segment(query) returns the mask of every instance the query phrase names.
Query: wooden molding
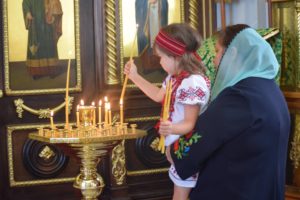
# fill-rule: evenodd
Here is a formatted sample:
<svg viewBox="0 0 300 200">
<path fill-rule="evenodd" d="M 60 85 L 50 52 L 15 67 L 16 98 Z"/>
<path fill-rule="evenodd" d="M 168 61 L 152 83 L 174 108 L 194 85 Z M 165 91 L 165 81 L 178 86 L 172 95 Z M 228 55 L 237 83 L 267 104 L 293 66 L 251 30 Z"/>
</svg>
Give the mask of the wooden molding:
<svg viewBox="0 0 300 200">
<path fill-rule="evenodd" d="M 286 99 L 289 109 L 293 110 L 294 109 L 300 109 L 300 92 L 294 91 L 283 91 L 283 93 Z"/>
</svg>

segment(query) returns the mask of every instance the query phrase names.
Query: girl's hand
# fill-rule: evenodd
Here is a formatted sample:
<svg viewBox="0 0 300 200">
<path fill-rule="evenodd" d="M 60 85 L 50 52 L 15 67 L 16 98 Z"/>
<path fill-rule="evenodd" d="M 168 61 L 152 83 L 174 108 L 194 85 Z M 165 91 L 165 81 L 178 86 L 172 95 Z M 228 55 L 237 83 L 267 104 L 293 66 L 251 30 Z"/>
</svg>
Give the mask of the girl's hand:
<svg viewBox="0 0 300 200">
<path fill-rule="evenodd" d="M 170 149 L 170 146 L 167 146 L 166 151 L 166 156 L 167 160 L 171 163 L 170 164 L 174 165 L 174 163 L 171 156 L 170 151 L 171 147 Z"/>
<path fill-rule="evenodd" d="M 172 132 L 172 124 L 171 122 L 167 120 L 168 121 L 160 121 L 159 133 L 162 135 L 166 136 L 171 134 Z"/>
<path fill-rule="evenodd" d="M 125 65 L 124 70 L 124 74 L 126 74 L 127 75 L 129 79 L 134 79 L 134 77 L 138 75 L 137 70 L 137 68 L 132 59 L 131 61 L 129 60 Z"/>
</svg>

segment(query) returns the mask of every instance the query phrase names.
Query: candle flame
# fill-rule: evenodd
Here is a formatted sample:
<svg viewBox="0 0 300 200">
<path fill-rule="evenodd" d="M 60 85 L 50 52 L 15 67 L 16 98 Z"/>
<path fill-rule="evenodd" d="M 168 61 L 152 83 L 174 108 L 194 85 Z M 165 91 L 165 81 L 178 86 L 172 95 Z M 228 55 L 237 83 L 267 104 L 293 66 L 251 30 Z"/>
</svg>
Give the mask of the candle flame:
<svg viewBox="0 0 300 200">
<path fill-rule="evenodd" d="M 84 105 L 84 100 L 81 100 L 80 103 L 83 107 Z"/>
<path fill-rule="evenodd" d="M 77 105 L 77 111 L 79 111 L 79 107 L 81 106 Z"/>
<path fill-rule="evenodd" d="M 111 104 L 109 102 L 107 105 L 107 109 L 110 110 L 111 108 Z"/>
<path fill-rule="evenodd" d="M 102 102 L 103 101 L 99 100 L 99 106 L 102 106 Z"/>
<path fill-rule="evenodd" d="M 106 95 L 104 98 L 105 103 L 106 102 L 108 102 L 108 99 Z"/>
<path fill-rule="evenodd" d="M 53 117 L 54 113 L 52 110 L 50 113 L 51 117 Z"/>
<path fill-rule="evenodd" d="M 92 102 L 92 106 L 95 106 L 95 102 Z"/>
<path fill-rule="evenodd" d="M 123 99 L 120 99 L 120 105 L 123 105 Z"/>
</svg>

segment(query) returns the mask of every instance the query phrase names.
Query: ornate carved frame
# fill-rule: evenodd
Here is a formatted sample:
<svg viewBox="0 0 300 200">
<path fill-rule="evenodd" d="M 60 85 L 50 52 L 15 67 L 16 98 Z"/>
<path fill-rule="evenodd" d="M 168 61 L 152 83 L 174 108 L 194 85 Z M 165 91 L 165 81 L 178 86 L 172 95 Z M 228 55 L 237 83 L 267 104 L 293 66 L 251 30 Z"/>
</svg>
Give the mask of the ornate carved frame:
<svg viewBox="0 0 300 200">
<path fill-rule="evenodd" d="M 123 44 L 122 29 L 123 22 L 122 19 L 122 0 L 118 0 L 116 1 L 112 0 L 108 0 L 104 2 L 105 15 L 105 55 L 106 55 L 105 59 L 104 80 L 105 84 L 110 85 L 117 85 L 123 83 L 123 72 L 124 60 L 123 62 L 124 54 L 122 44 Z M 180 0 L 180 8 L 181 22 L 189 22 L 194 28 L 198 29 L 199 24 L 198 21 L 198 16 L 200 4 L 197 0 L 187 0 L 189 1 Z M 126 87 L 132 88 L 136 88 L 136 86 L 130 84 Z M 210 7 L 212 6 L 210 2 Z M 155 84 L 160 84 L 159 82 Z"/>
<path fill-rule="evenodd" d="M 9 53 L 8 42 L 8 0 L 3 0 L 3 7 L 2 11 L 3 17 L 3 29 L 4 37 L 3 35 L 4 41 L 3 43 L 4 47 L 4 80 L 5 94 L 12 96 L 24 95 L 45 94 L 61 93 L 65 92 L 65 87 L 58 88 L 40 89 L 35 89 L 23 90 L 13 89 L 11 88 L 10 79 L 9 57 L 8 58 Z M 74 12 L 75 44 L 75 48 L 76 70 L 76 83 L 75 87 L 71 88 L 70 87 L 70 92 L 78 92 L 82 90 L 81 70 L 80 51 L 80 28 L 79 5 L 79 0 L 73 0 L 74 2 Z M 1 96 L 1 91 L 0 93 L 0 98 Z"/>
</svg>

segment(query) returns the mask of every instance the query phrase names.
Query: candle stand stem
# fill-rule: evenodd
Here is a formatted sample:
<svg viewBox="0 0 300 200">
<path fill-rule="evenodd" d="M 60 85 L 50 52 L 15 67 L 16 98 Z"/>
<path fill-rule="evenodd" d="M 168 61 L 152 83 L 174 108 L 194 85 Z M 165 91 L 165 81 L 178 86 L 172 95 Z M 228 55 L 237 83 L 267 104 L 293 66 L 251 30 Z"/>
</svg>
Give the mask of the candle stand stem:
<svg viewBox="0 0 300 200">
<path fill-rule="evenodd" d="M 73 185 L 76 188 L 81 190 L 82 200 L 97 200 L 99 195 L 101 194 L 105 184 L 101 175 L 97 173 L 97 166 L 100 161 L 102 156 L 104 156 L 109 148 L 112 148 L 115 142 L 107 142 L 109 143 L 86 144 L 71 144 L 70 146 L 77 152 L 77 156 L 80 158 L 81 162 L 80 170 L 80 174 L 77 176 Z"/>
</svg>

